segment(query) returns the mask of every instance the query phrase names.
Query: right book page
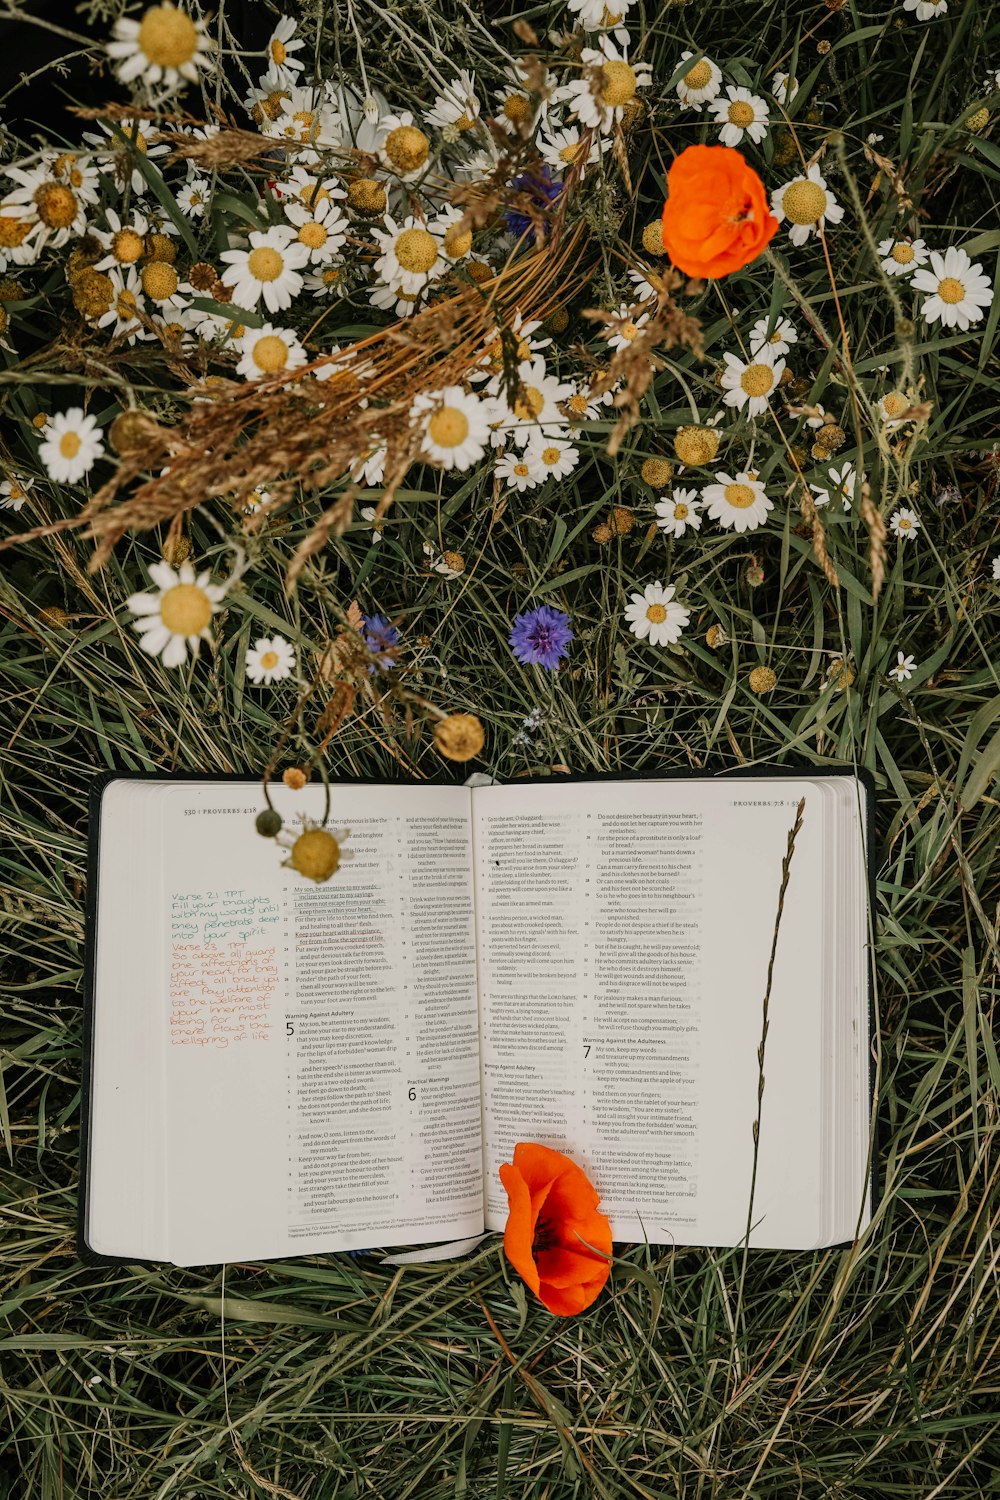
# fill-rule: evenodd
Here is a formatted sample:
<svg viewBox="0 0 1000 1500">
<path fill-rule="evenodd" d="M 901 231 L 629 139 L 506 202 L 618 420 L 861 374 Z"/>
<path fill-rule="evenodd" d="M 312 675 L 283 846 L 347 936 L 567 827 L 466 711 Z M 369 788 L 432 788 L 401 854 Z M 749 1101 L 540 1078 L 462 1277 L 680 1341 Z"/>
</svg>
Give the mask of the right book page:
<svg viewBox="0 0 1000 1500">
<path fill-rule="evenodd" d="M 843 873 L 864 868 L 846 847 L 855 834 L 841 780 L 803 777 L 576 783 L 476 788 L 474 799 L 486 1228 L 503 1229 L 508 1205 L 497 1173 L 518 1140 L 536 1140 L 565 1151 L 587 1170 L 599 1191 L 616 1240 L 722 1246 L 738 1244 L 747 1230 L 763 1009 L 787 841 L 801 796 L 806 805 L 785 893 L 768 1006 L 765 1077 L 750 1245 L 801 1249 L 851 1236 L 863 1185 L 856 1178 L 859 1089 L 867 1091 L 866 1037 L 860 1037 L 864 934 L 857 932 L 857 891 Z M 851 952 L 837 934 L 851 911 Z"/>
</svg>

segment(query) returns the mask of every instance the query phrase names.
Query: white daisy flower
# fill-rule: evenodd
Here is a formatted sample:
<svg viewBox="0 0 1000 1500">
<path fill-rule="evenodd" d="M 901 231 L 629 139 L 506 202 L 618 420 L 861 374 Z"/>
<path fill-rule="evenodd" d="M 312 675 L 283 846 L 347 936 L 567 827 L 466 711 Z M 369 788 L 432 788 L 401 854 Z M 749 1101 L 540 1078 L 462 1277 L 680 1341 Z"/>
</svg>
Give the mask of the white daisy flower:
<svg viewBox="0 0 1000 1500">
<path fill-rule="evenodd" d="M 561 126 L 553 117 L 547 120 L 538 133 L 536 144 L 544 162 L 557 171 L 565 173 L 575 170 L 578 180 L 583 181 L 588 167 L 599 160 L 598 136 L 591 130 L 582 131 L 579 126 Z"/>
<path fill-rule="evenodd" d="M 891 515 L 889 525 L 893 533 L 898 539 L 912 541 L 916 539 L 916 534 L 923 524 L 911 509 L 904 507 L 900 507 Z"/>
<path fill-rule="evenodd" d="M 199 70 L 209 65 L 213 45 L 201 18 L 194 19 L 170 3 L 163 3 L 148 8 L 140 20 L 121 18 L 113 26 L 113 40 L 107 43 L 107 53 L 118 65 L 116 70 L 119 81 L 127 84 L 139 79 L 149 88 L 163 84 L 163 91 L 172 91 L 199 80 Z"/>
<path fill-rule="evenodd" d="M 101 134 L 83 133 L 83 140 L 98 148 L 94 154 L 98 161 L 109 161 L 113 163 L 116 175 L 120 181 L 130 180 L 132 191 L 138 195 L 146 195 L 150 190 L 146 178 L 135 163 L 139 158 L 151 162 L 159 162 L 170 153 L 170 143 L 162 142 L 155 143 L 150 139 L 153 129 L 149 122 L 131 118 L 123 118 L 113 123 L 98 122 Z"/>
<path fill-rule="evenodd" d="M 234 341 L 241 357 L 235 371 L 249 380 L 255 380 L 298 368 L 308 362 L 308 357 L 294 330 L 278 328 L 266 323 L 260 328 L 246 330 L 242 337 Z"/>
<path fill-rule="evenodd" d="M 262 297 L 269 312 L 275 312 L 289 307 L 303 286 L 300 271 L 309 261 L 310 249 L 295 238 L 296 230 L 289 226 L 276 226 L 264 231 L 251 231 L 249 238 L 250 249 L 222 251 L 220 258 L 229 268 L 224 274 L 227 285 L 233 286 L 231 300 L 237 307 L 254 308 Z"/>
<path fill-rule="evenodd" d="M 285 213 L 296 232 L 296 240 L 308 251 L 308 263 L 314 265 L 324 265 L 332 261 L 345 242 L 350 227 L 348 221 L 332 198 L 328 198 L 309 207 L 299 201 L 293 201 L 286 204 Z"/>
<path fill-rule="evenodd" d="M 109 227 L 106 231 L 92 227 L 90 232 L 109 252 L 94 264 L 94 270 L 102 272 L 115 267 L 123 268 L 132 266 L 145 255 L 145 240 L 150 231 L 149 221 L 143 214 L 133 213 L 129 221 L 124 223 L 114 209 L 108 208 L 105 215 Z"/>
<path fill-rule="evenodd" d="M 585 420 L 594 420 L 603 414 L 601 408 L 612 405 L 615 395 L 622 385 L 622 381 L 618 380 L 611 388 L 595 395 L 590 384 L 571 388 L 571 393 L 561 402 L 571 424 L 579 423 Z"/>
<path fill-rule="evenodd" d="M 137 314 L 146 310 L 139 272 L 133 265 L 122 268 L 112 266 L 108 274 L 113 286 L 113 299 L 110 307 L 97 319 L 97 327 L 111 327 L 110 337 L 114 339 L 125 338 L 129 345 L 148 336 Z"/>
<path fill-rule="evenodd" d="M 525 320 L 517 308 L 507 328 L 511 356 L 519 363 L 530 362 L 533 356 L 550 345 L 552 339 L 535 337 L 537 330 L 543 327 L 541 319 Z M 477 363 L 486 369 L 477 370 L 471 378 L 482 379 L 500 372 L 504 369 L 504 336 L 500 328 L 494 326 L 487 338 L 484 352 Z"/>
<path fill-rule="evenodd" d="M 721 126 L 720 137 L 723 144 L 732 147 L 739 146 L 745 135 L 757 144 L 768 135 L 769 117 L 766 102 L 747 88 L 729 85 L 724 96 L 717 97 L 709 104 L 709 112 Z"/>
<path fill-rule="evenodd" d="M 771 212 L 780 222 L 787 219 L 790 225 L 789 237 L 794 245 L 801 246 L 811 234 L 824 231 L 828 223 L 837 224 L 843 219 L 844 211 L 827 187 L 816 164 L 810 166 L 806 175 L 793 178 L 771 193 Z"/>
<path fill-rule="evenodd" d="M 199 175 L 193 175 L 175 195 L 176 201 L 182 213 L 190 219 L 202 218 L 212 195 L 208 179 Z"/>
<path fill-rule="evenodd" d="M 710 517 L 726 529 L 733 528 L 740 533 L 756 529 L 767 520 L 768 513 L 774 508 L 773 503 L 766 495 L 764 487 L 751 473 L 739 472 L 733 477 L 719 471 L 716 475 L 716 483 L 705 486 L 702 492 L 702 502 Z"/>
<path fill-rule="evenodd" d="M 291 644 L 281 636 L 277 635 L 270 638 L 264 637 L 257 640 L 252 648 L 247 651 L 245 661 L 246 674 L 254 684 L 271 684 L 289 677 L 295 669 L 295 651 Z"/>
<path fill-rule="evenodd" d="M 384 518 L 378 517 L 375 506 L 363 506 L 360 511 L 361 518 L 369 522 L 371 528 L 372 546 L 381 543 L 385 522 Z"/>
<path fill-rule="evenodd" d="M 916 20 L 930 20 L 944 15 L 948 8 L 948 0 L 904 0 L 904 10 L 916 13 Z"/>
<path fill-rule="evenodd" d="M 506 486 L 516 488 L 519 493 L 536 488 L 548 476 L 537 455 L 530 445 L 524 451 L 510 450 L 503 453 L 496 460 L 494 470 L 497 477 L 506 481 Z"/>
<path fill-rule="evenodd" d="M 461 555 L 447 550 L 438 557 L 436 548 L 431 542 L 425 541 L 423 545 L 423 552 L 430 562 L 434 571 L 448 578 L 454 578 L 460 576 L 465 567 L 464 560 Z M 456 567 L 450 559 L 462 565 Z"/>
<path fill-rule="evenodd" d="M 350 467 L 350 474 L 354 481 L 370 487 L 380 486 L 384 479 L 384 467 L 388 451 L 387 445 L 377 439 L 375 444 L 360 458 L 353 461 Z"/>
<path fill-rule="evenodd" d="M 399 226 L 390 215 L 385 215 L 385 230 L 373 227 L 371 232 L 382 252 L 374 267 L 376 273 L 390 288 L 412 294 L 421 292 L 426 285 L 446 272 L 449 263 L 444 255 L 441 237 L 435 233 L 422 220 L 410 216 Z"/>
<path fill-rule="evenodd" d="M 631 602 L 625 607 L 624 616 L 632 633 L 640 639 L 648 639 L 651 645 L 664 646 L 677 641 L 689 622 L 691 611 L 674 600 L 675 589 L 673 585 L 664 587 L 657 581 L 646 586 L 644 593 L 631 593 Z"/>
<path fill-rule="evenodd" d="M 1000 581 L 1000 554 L 998 554 L 991 562 L 992 577 L 994 581 Z"/>
<path fill-rule="evenodd" d="M 135 593 L 127 599 L 126 605 L 137 617 L 132 626 L 141 635 L 140 648 L 148 654 L 161 657 L 165 667 L 179 666 L 186 661 L 188 646 L 196 657 L 202 640 L 210 641 L 210 621 L 225 595 L 225 585 L 212 584 L 207 570 L 196 577 L 194 569 L 189 562 L 183 563 L 177 573 L 163 561 L 149 565 L 148 573 L 158 592 Z"/>
<path fill-rule="evenodd" d="M 893 430 L 902 425 L 901 419 L 902 413 L 910 408 L 911 402 L 901 391 L 893 390 L 882 396 L 877 405 L 878 412 L 886 430 Z"/>
<path fill-rule="evenodd" d="M 811 408 L 814 414 L 806 418 L 806 425 L 812 429 L 819 429 L 826 425 L 832 424 L 834 420 L 820 403 L 817 403 Z"/>
<path fill-rule="evenodd" d="M 779 317 L 773 329 L 770 328 L 769 317 L 765 316 L 757 320 L 751 329 L 748 344 L 751 355 L 755 355 L 762 347 L 770 347 L 773 353 L 780 356 L 788 353 L 791 345 L 798 342 L 798 335 L 794 326 L 788 319 Z"/>
<path fill-rule="evenodd" d="M 174 266 L 166 261 L 155 260 L 146 262 L 139 275 L 143 293 L 150 306 L 150 311 L 170 320 L 190 310 L 189 298 L 195 294 L 195 289 L 188 283 L 182 282 Z"/>
<path fill-rule="evenodd" d="M 911 655 L 906 655 L 901 651 L 897 651 L 897 660 L 895 665 L 889 669 L 887 675 L 896 681 L 901 682 L 910 678 L 916 665 L 915 657 Z"/>
<path fill-rule="evenodd" d="M 583 48 L 581 55 L 584 76 L 563 86 L 559 96 L 565 100 L 571 114 L 583 125 L 598 129 L 605 134 L 610 133 L 616 124 L 620 124 L 625 106 L 633 102 L 639 89 L 649 87 L 651 83 L 651 66 L 647 63 L 629 64 L 626 49 L 619 50 L 605 33 L 600 39 L 599 48 Z"/>
<path fill-rule="evenodd" d="M 9 264 L 29 265 L 37 260 L 42 248 L 30 233 L 38 222 L 33 212 L 24 206 L 0 202 L 0 271 L 6 271 Z"/>
<path fill-rule="evenodd" d="M 341 120 L 335 106 L 324 89 L 285 84 L 282 88 L 278 102 L 279 112 L 272 121 L 265 109 L 259 125 L 262 133 L 285 141 L 296 157 L 305 162 L 318 163 L 320 151 L 337 149 L 341 144 Z"/>
<path fill-rule="evenodd" d="M 682 537 L 688 529 L 700 530 L 702 521 L 701 512 L 701 503 L 694 489 L 677 488 L 673 490 L 671 498 L 658 501 L 655 507 L 658 518 L 656 525 L 674 537 Z"/>
<path fill-rule="evenodd" d="M 258 487 L 245 497 L 242 508 L 244 514 L 252 515 L 269 503 L 271 498 L 270 491 L 264 487 Z"/>
<path fill-rule="evenodd" d="M 543 438 L 535 437 L 525 446 L 524 455 L 527 461 L 537 461 L 543 473 L 543 477 L 561 479 L 573 470 L 579 462 L 580 456 L 579 450 L 567 440 L 553 437 Z"/>
<path fill-rule="evenodd" d="M 50 478 L 57 483 L 73 484 L 81 480 L 104 453 L 102 439 L 103 429 L 99 428 L 93 415 L 85 415 L 81 407 L 72 407 L 63 412 L 52 415 L 47 422 L 39 450 L 39 457 Z"/>
<path fill-rule="evenodd" d="M 471 227 L 463 226 L 465 211 L 461 208 L 449 205 L 429 221 L 429 229 L 440 241 L 441 253 L 452 265 L 470 255 L 473 244 L 473 231 Z"/>
<path fill-rule="evenodd" d="M 603 30 L 616 28 L 624 19 L 635 0 L 611 0 L 610 5 L 604 0 L 567 0 L 567 9 L 577 16 L 579 24 L 586 30 Z"/>
<path fill-rule="evenodd" d="M 829 504 L 834 496 L 840 495 L 843 511 L 850 511 L 857 496 L 859 482 L 857 472 L 853 464 L 846 461 L 840 469 L 828 468 L 829 484 L 825 487 L 810 483 L 809 487 L 815 497 L 814 502 L 817 507 Z M 862 476 L 863 483 L 866 476 Z"/>
<path fill-rule="evenodd" d="M 728 351 L 724 356 L 726 367 L 721 378 L 721 385 L 725 392 L 723 399 L 725 405 L 741 409 L 745 406 L 750 417 L 758 416 L 767 410 L 769 398 L 778 387 L 786 362 L 776 355 L 770 345 L 763 345 L 747 363 Z"/>
<path fill-rule="evenodd" d="M 701 110 L 705 102 L 713 100 L 720 91 L 722 84 L 722 72 L 708 56 L 703 56 L 686 71 L 677 83 L 676 88 L 682 106 Z M 693 52 L 686 50 L 681 55 L 682 63 L 695 56 Z"/>
<path fill-rule="evenodd" d="M 381 310 L 392 312 L 399 318 L 411 316 L 419 310 L 422 302 L 422 292 L 410 292 L 382 283 L 371 288 L 368 293 L 369 304 Z"/>
<path fill-rule="evenodd" d="M 82 236 L 87 230 L 87 205 L 68 183 L 53 174 L 50 164 L 43 161 L 29 170 L 9 165 L 4 172 L 18 185 L 6 195 L 3 207 L 4 215 L 30 221 L 27 238 L 33 241 L 36 253 L 47 246 L 59 249 L 72 237 Z"/>
<path fill-rule="evenodd" d="M 989 278 L 984 274 L 980 263 L 972 264 L 966 250 L 950 245 L 943 254 L 930 251 L 930 268 L 920 268 L 914 272 L 911 282 L 913 289 L 930 293 L 921 306 L 922 316 L 929 322 L 943 322 L 945 326 L 967 330 L 972 324 L 981 320 L 984 310 L 993 301 L 993 291 Z"/>
<path fill-rule="evenodd" d="M 0 509 L 8 509 L 14 511 L 19 511 L 28 497 L 33 484 L 34 480 L 22 480 L 12 475 L 0 482 Z"/>
<path fill-rule="evenodd" d="M 558 404 L 574 394 L 572 386 L 547 373 L 544 358 L 538 356 L 517 366 L 519 385 L 511 407 L 503 374 L 495 375 L 486 388 L 488 393 L 498 399 L 495 417 L 501 420 L 504 428 L 512 434 L 514 443 L 523 447 L 534 435 L 558 437 L 567 424 Z"/>
<path fill-rule="evenodd" d="M 459 70 L 458 74 L 437 97 L 425 116 L 427 123 L 439 129 L 451 126 L 456 132 L 463 133 L 473 128 L 479 116 L 480 105 L 475 86 L 475 75 L 465 70 Z"/>
<path fill-rule="evenodd" d="M 446 469 L 466 470 L 481 459 L 489 442 L 489 422 L 492 415 L 492 404 L 465 392 L 460 386 L 452 385 L 437 392 L 418 395 L 410 410 L 410 422 L 418 422 L 423 434 L 421 453 Z"/>
<path fill-rule="evenodd" d="M 319 272 L 307 272 L 303 279 L 303 289 L 316 298 L 344 297 L 350 290 L 348 279 L 344 276 L 345 264 L 341 259 L 325 264 Z"/>
<path fill-rule="evenodd" d="M 928 253 L 924 240 L 898 240 L 890 237 L 879 242 L 878 249 L 882 268 L 889 276 L 904 276 L 909 274 L 928 260 Z"/>
<path fill-rule="evenodd" d="M 628 348 L 640 334 L 643 327 L 649 322 L 650 314 L 645 312 L 633 317 L 632 310 L 625 304 L 621 304 L 615 315 L 617 322 L 605 325 L 604 336 L 610 348 L 617 350 Z"/>
<path fill-rule="evenodd" d="M 430 156 L 430 141 L 426 134 L 415 122 L 413 115 L 407 112 L 399 115 L 391 114 L 379 122 L 376 151 L 384 168 L 404 184 L 421 178 L 427 168 Z"/>
<path fill-rule="evenodd" d="M 312 170 L 302 163 L 294 165 L 286 177 L 274 182 L 274 192 L 279 201 L 297 200 L 309 209 L 331 200 L 343 200 L 347 196 L 345 190 L 341 188 L 336 178 L 325 176 L 322 170 Z"/>
<path fill-rule="evenodd" d="M 657 286 L 649 279 L 650 275 L 656 276 L 655 272 L 649 271 L 647 276 L 648 267 L 642 270 L 629 270 L 627 274 L 635 290 L 636 300 L 639 302 L 658 301 L 660 295 Z"/>
<path fill-rule="evenodd" d="M 296 80 L 296 75 L 302 71 L 305 65 L 303 60 L 291 55 L 305 46 L 305 39 L 294 37 L 298 22 L 290 16 L 281 16 L 267 44 L 268 73 L 277 78 L 283 83 L 293 84 Z"/>
<path fill-rule="evenodd" d="M 799 81 L 788 74 L 780 71 L 775 73 L 772 83 L 771 92 L 781 105 L 788 105 L 790 96 L 793 100 L 799 89 Z"/>
</svg>

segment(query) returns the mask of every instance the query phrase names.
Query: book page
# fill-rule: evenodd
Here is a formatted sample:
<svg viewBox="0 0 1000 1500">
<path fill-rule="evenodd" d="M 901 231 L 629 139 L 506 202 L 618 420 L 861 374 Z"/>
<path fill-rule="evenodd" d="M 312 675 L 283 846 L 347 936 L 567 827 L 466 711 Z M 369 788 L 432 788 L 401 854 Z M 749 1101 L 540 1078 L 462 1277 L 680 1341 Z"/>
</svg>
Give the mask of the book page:
<svg viewBox="0 0 1000 1500">
<path fill-rule="evenodd" d="M 182 1265 L 452 1239 L 483 1229 L 478 1042 L 469 795 L 465 788 L 335 785 L 331 826 L 348 828 L 343 848 L 353 856 L 323 885 L 281 866 L 281 853 L 253 827 L 263 801 L 257 783 L 205 782 L 148 787 L 164 808 L 163 956 L 143 976 L 142 1001 L 162 1043 L 167 1142 L 167 1256 Z M 287 822 L 300 812 L 321 818 L 323 793 L 318 784 L 293 794 L 279 784 L 272 796 Z"/>
<path fill-rule="evenodd" d="M 787 892 L 771 995 L 763 1112 L 751 1244 L 793 1247 L 817 1242 L 823 1222 L 821 1071 L 822 993 L 821 907 L 823 832 L 829 802 L 805 781 L 721 779 L 478 788 L 474 791 L 487 1228 L 503 1229 L 508 1205 L 497 1173 L 518 1140 L 536 1140 L 566 1152 L 590 1173 L 618 1240 L 733 1245 L 745 1234 L 752 1166 L 762 1008 L 786 842 L 800 795 L 808 798 Z"/>
</svg>

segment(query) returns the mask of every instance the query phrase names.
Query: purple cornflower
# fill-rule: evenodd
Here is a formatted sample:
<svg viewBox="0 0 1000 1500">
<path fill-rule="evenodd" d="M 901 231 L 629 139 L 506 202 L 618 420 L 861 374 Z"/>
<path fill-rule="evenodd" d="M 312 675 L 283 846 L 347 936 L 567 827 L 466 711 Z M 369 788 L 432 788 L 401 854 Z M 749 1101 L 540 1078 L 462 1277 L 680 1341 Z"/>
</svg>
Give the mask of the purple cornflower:
<svg viewBox="0 0 1000 1500">
<path fill-rule="evenodd" d="M 569 643 L 574 637 L 568 614 L 547 606 L 541 606 L 515 617 L 509 640 L 510 645 L 517 660 L 525 664 L 537 664 L 549 670 L 555 670 L 568 652 Z"/>
<path fill-rule="evenodd" d="M 562 192 L 563 184 L 561 180 L 553 177 L 546 164 L 537 169 L 523 174 L 514 179 L 511 185 L 514 190 L 530 199 L 537 212 L 543 216 Z M 535 238 L 533 222 L 529 216 L 512 207 L 506 210 L 503 216 L 509 231 L 519 240 L 526 235 L 525 243 L 532 244 Z"/>
<path fill-rule="evenodd" d="M 400 638 L 398 629 L 390 623 L 387 618 L 379 614 L 369 616 L 362 616 L 362 638 L 369 651 L 378 653 L 368 669 L 369 673 L 374 673 L 376 668 L 387 671 L 395 667 L 396 663 L 394 650 Z"/>
</svg>

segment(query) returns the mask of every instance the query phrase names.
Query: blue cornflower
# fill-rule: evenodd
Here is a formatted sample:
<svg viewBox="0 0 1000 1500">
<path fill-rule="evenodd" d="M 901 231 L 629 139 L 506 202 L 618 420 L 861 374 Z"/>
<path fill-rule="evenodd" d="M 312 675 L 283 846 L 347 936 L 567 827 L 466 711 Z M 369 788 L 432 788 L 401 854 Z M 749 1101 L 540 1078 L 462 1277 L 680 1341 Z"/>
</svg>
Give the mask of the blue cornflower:
<svg viewBox="0 0 1000 1500">
<path fill-rule="evenodd" d="M 379 653 L 368 668 L 369 673 L 374 673 L 377 668 L 387 672 L 396 666 L 395 656 L 392 649 L 398 644 L 400 637 L 398 629 L 390 623 L 387 618 L 379 614 L 369 616 L 362 616 L 362 637 L 370 652 Z"/>
<path fill-rule="evenodd" d="M 511 185 L 516 192 L 527 195 L 540 213 L 544 214 L 562 192 L 563 184 L 562 179 L 554 178 L 547 165 L 516 177 Z M 503 216 L 509 230 L 519 240 L 526 235 L 526 243 L 533 244 L 535 236 L 532 219 L 514 208 L 508 208 Z"/>
<path fill-rule="evenodd" d="M 509 640 L 514 656 L 523 664 L 537 664 L 549 670 L 555 670 L 568 652 L 568 646 L 574 637 L 568 614 L 547 606 L 541 606 L 515 617 Z"/>
</svg>

